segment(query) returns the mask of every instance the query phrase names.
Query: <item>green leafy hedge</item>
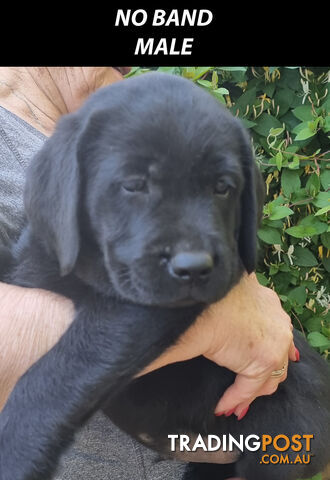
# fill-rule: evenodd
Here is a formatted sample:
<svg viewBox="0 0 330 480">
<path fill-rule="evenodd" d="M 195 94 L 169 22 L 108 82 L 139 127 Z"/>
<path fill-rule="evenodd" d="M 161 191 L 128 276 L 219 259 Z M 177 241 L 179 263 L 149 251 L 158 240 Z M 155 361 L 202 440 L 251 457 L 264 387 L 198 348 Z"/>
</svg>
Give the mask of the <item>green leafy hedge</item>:
<svg viewBox="0 0 330 480">
<path fill-rule="evenodd" d="M 330 68 L 272 67 L 161 67 L 152 69 L 189 78 L 208 91 L 229 108 L 233 115 L 238 116 L 251 133 L 257 162 L 264 176 L 267 194 L 262 223 L 258 233 L 261 251 L 257 274 L 259 282 L 272 288 L 279 294 L 283 307 L 290 315 L 295 326 L 302 331 L 312 346 L 330 361 L 330 228 L 329 224 L 330 192 Z M 129 76 L 140 74 L 151 69 L 133 68 Z"/>
</svg>

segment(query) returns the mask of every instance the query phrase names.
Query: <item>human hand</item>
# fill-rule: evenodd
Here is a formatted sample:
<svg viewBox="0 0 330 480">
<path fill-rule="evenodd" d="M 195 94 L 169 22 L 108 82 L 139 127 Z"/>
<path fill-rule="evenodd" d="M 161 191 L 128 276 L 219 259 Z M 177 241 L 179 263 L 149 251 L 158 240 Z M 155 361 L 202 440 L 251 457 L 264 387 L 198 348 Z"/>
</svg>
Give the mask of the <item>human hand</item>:
<svg viewBox="0 0 330 480">
<path fill-rule="evenodd" d="M 299 360 L 299 356 L 293 342 L 292 327 L 290 319 L 281 306 L 279 298 L 274 291 L 259 284 L 255 274 L 243 276 L 240 282 L 229 292 L 225 298 L 209 307 L 178 341 L 176 345 L 170 348 L 143 371 L 142 375 L 167 364 L 185 360 L 201 355 L 237 373 L 235 381 L 226 391 L 220 400 L 215 410 L 216 414 L 236 414 L 239 420 L 245 415 L 249 406 L 257 396 L 273 394 L 280 383 L 286 379 L 288 358 L 293 361 Z M 271 376 L 273 371 L 282 369 L 285 364 L 283 375 L 276 377 Z"/>
</svg>

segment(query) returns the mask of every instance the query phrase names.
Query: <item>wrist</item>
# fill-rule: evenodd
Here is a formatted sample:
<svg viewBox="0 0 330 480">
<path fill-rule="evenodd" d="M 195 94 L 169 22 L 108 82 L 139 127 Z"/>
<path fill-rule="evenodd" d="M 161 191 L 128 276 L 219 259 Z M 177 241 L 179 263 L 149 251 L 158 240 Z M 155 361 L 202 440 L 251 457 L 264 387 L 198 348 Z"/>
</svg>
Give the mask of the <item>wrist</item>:
<svg viewBox="0 0 330 480">
<path fill-rule="evenodd" d="M 208 328 L 213 328 L 213 335 L 209 336 L 210 343 L 204 354 L 207 358 L 211 359 L 221 364 L 220 359 L 225 358 L 224 351 L 233 351 L 233 344 L 237 349 L 246 347 L 246 340 L 248 340 L 251 330 L 255 331 L 255 327 L 259 324 L 260 320 L 263 316 L 261 309 L 263 295 L 265 290 L 269 290 L 259 284 L 255 273 L 250 274 L 244 273 L 240 280 L 227 294 L 224 298 L 211 305 L 203 314 L 205 323 Z"/>
</svg>

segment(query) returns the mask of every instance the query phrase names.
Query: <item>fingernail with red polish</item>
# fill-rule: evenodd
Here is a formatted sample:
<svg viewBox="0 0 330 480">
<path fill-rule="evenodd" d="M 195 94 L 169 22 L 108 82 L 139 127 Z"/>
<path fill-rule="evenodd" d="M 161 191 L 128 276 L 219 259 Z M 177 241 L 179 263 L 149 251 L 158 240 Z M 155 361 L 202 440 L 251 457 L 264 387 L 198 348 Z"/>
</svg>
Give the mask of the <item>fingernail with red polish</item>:
<svg viewBox="0 0 330 480">
<path fill-rule="evenodd" d="M 225 412 L 223 411 L 219 412 L 215 412 L 215 416 L 219 416 L 224 415 Z"/>
<path fill-rule="evenodd" d="M 237 419 L 238 421 L 240 420 L 245 416 L 249 409 L 249 406 L 241 412 Z"/>
<path fill-rule="evenodd" d="M 300 354 L 297 348 L 295 347 L 296 358 L 296 362 L 299 362 L 300 358 Z"/>
<path fill-rule="evenodd" d="M 227 417 L 228 417 L 234 413 L 235 409 L 236 408 L 232 409 L 226 412 L 225 415 Z"/>
</svg>

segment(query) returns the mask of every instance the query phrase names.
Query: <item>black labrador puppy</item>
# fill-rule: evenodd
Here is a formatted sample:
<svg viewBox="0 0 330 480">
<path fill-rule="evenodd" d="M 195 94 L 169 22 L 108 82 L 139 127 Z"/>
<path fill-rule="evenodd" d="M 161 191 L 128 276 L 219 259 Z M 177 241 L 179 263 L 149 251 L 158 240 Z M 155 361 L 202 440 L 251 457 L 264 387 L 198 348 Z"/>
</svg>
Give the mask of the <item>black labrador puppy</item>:
<svg viewBox="0 0 330 480">
<path fill-rule="evenodd" d="M 311 451 L 315 455 L 310 464 L 265 465 L 260 463 L 261 451 L 238 451 L 234 471 L 248 480 L 289 480 L 316 474 L 330 459 L 330 373 L 325 361 L 308 346 L 298 333 L 294 339 L 301 353 L 301 362 L 290 364 L 288 378 L 273 395 L 257 399 L 244 419 L 216 417 L 213 412 L 218 399 L 235 378 L 233 373 L 202 358 L 169 366 L 138 379 L 136 374 L 175 342 L 205 308 L 225 295 L 240 278 L 244 270 L 253 272 L 256 262 L 256 232 L 263 202 L 262 182 L 254 161 L 248 136 L 238 121 L 210 95 L 188 80 L 164 74 L 153 73 L 127 80 L 99 90 L 76 112 L 66 116 L 60 121 L 54 134 L 35 157 L 28 171 L 25 198 L 27 225 L 14 249 L 11 271 L 6 279 L 14 284 L 51 290 L 73 299 L 76 313 L 72 325 L 50 352 L 33 365 L 19 381 L 0 416 L 0 480 L 44 480 L 50 477 L 62 452 L 73 439 L 75 431 L 99 408 L 103 408 L 112 420 L 134 437 L 166 456 L 171 455 L 168 434 L 209 435 L 275 435 L 314 434 Z M 186 479 L 225 478 L 223 465 L 189 464 Z M 278 452 L 270 447 L 266 453 Z"/>
</svg>

